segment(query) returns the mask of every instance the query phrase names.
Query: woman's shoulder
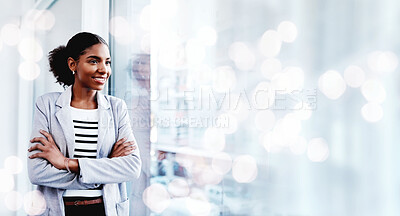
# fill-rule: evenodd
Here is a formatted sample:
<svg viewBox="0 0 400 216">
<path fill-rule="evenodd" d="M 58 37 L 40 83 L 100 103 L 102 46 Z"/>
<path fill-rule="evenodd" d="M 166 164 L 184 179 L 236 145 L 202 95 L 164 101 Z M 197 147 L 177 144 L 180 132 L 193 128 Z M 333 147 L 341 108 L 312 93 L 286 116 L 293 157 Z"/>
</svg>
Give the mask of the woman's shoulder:
<svg viewBox="0 0 400 216">
<path fill-rule="evenodd" d="M 38 97 L 37 98 L 35 104 L 36 108 L 42 111 L 42 112 L 46 112 L 46 113 L 51 110 L 54 110 L 55 105 L 56 107 L 56 102 L 59 97 L 61 94 L 61 92 L 49 92 L 51 93 L 46 93 Z"/>
<path fill-rule="evenodd" d="M 40 101 L 44 103 L 53 102 L 55 102 L 59 97 L 62 93 L 63 92 L 48 92 L 50 93 L 46 93 L 40 96 L 36 99 L 37 102 L 41 102 Z"/>
<path fill-rule="evenodd" d="M 119 107 L 127 105 L 126 104 L 124 100 L 115 96 L 109 95 L 104 95 L 109 102 L 111 106 L 115 107 Z"/>
<path fill-rule="evenodd" d="M 61 92 L 49 92 L 47 93 L 46 93 L 40 96 L 41 97 L 44 99 L 52 99 L 57 98 L 63 93 Z"/>
</svg>

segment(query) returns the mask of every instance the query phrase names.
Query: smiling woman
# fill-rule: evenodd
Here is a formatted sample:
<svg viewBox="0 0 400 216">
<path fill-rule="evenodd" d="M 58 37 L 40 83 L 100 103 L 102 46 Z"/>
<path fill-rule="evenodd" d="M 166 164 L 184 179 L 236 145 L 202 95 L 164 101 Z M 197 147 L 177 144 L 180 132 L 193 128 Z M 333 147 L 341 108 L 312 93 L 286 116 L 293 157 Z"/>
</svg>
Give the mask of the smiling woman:
<svg viewBox="0 0 400 216">
<path fill-rule="evenodd" d="M 40 96 L 36 101 L 36 107 L 33 126 L 28 154 L 28 173 L 32 184 L 38 185 L 38 190 L 42 192 L 46 201 L 47 209 L 40 215 L 129 215 L 129 203 L 126 192 L 125 182 L 138 178 L 141 168 L 141 162 L 139 150 L 132 132 L 127 107 L 124 101 L 116 97 L 100 94 L 111 73 L 111 59 L 108 45 L 100 36 L 86 32 L 81 32 L 72 37 L 65 46 L 60 46 L 50 52 L 49 57 L 50 69 L 59 83 L 65 87 L 70 86 L 63 92 L 54 92 Z"/>
<path fill-rule="evenodd" d="M 86 84 L 86 87 L 101 90 L 106 81 L 111 73 L 111 69 L 110 64 L 111 64 L 108 47 L 104 44 L 97 44 L 86 49 L 86 53 L 80 56 L 79 60 L 82 64 L 76 64 L 79 63 L 69 56 L 68 61 L 69 66 L 72 71 L 77 71 L 78 69 L 83 72 L 77 74 L 76 78 L 80 79 L 79 83 Z M 93 86 L 92 84 L 93 79 L 97 85 Z"/>
</svg>

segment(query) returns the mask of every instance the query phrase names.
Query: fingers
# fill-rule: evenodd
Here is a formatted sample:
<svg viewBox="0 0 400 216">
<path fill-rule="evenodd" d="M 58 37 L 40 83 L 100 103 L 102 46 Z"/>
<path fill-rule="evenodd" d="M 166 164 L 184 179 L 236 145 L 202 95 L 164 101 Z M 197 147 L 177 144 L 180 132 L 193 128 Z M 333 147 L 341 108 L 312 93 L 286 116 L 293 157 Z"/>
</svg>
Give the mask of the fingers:
<svg viewBox="0 0 400 216">
<path fill-rule="evenodd" d="M 133 145 L 126 146 L 123 150 L 121 154 L 123 155 L 121 156 L 125 156 L 131 154 L 137 147 L 137 146 L 133 144 Z"/>
<path fill-rule="evenodd" d="M 124 142 L 128 139 L 125 137 L 116 142 L 113 147 L 110 158 L 111 157 L 119 157 L 128 155 L 132 153 L 137 147 L 135 143 L 135 141 L 132 141 Z"/>
<path fill-rule="evenodd" d="M 113 151 L 114 152 L 120 144 L 121 144 L 128 138 L 125 137 L 119 140 L 114 144 L 112 152 Z"/>
<path fill-rule="evenodd" d="M 51 134 L 46 131 L 42 130 L 40 130 L 40 133 L 44 135 L 47 139 L 49 142 L 54 143 L 54 141 Z"/>
<path fill-rule="evenodd" d="M 120 153 L 121 155 L 121 152 L 126 150 L 127 148 L 135 145 L 135 142 L 133 141 L 128 141 L 130 142 L 126 142 L 117 146 L 115 150 L 114 149 L 115 154 L 119 155 Z"/>
<path fill-rule="evenodd" d="M 42 152 L 38 152 L 40 153 L 36 153 L 28 157 L 31 159 L 36 158 L 44 158 L 44 153 Z"/>
<path fill-rule="evenodd" d="M 119 146 L 124 147 L 126 148 L 126 147 L 135 145 L 135 142 L 133 141 L 128 141 L 130 142 L 126 142 Z"/>
<path fill-rule="evenodd" d="M 48 144 L 48 140 L 44 139 L 46 138 L 40 137 L 35 137 L 29 141 L 32 143 L 37 142 L 39 142 L 43 144 L 43 145 Z"/>
<path fill-rule="evenodd" d="M 115 145 L 119 145 L 123 143 L 123 142 L 127 140 L 127 138 L 125 137 L 121 139 L 116 142 Z"/>
<path fill-rule="evenodd" d="M 117 157 L 120 150 L 119 147 L 127 138 L 125 137 L 119 140 L 114 144 L 110 155 L 112 155 L 109 157 Z"/>
<path fill-rule="evenodd" d="M 125 156 L 130 154 L 138 147 L 134 144 L 133 140 L 132 142 L 127 142 L 118 146 L 118 147 L 113 153 L 114 156 L 117 157 Z"/>
<path fill-rule="evenodd" d="M 122 143 L 117 145 L 115 145 L 115 150 L 118 151 L 123 149 L 128 146 L 133 145 L 134 145 L 134 142 L 133 141 L 129 141 L 129 142 Z"/>
<path fill-rule="evenodd" d="M 133 150 L 134 151 L 133 147 L 129 147 L 129 149 L 125 149 L 125 150 L 126 151 L 122 152 L 121 156 L 126 156 L 132 154 Z"/>
<path fill-rule="evenodd" d="M 37 144 L 29 148 L 28 149 L 29 152 L 36 150 L 44 151 L 43 150 L 43 145 L 39 144 Z"/>
<path fill-rule="evenodd" d="M 136 148 L 136 146 L 129 146 L 131 147 L 127 147 L 122 150 L 118 155 L 118 157 L 130 155 Z"/>
</svg>

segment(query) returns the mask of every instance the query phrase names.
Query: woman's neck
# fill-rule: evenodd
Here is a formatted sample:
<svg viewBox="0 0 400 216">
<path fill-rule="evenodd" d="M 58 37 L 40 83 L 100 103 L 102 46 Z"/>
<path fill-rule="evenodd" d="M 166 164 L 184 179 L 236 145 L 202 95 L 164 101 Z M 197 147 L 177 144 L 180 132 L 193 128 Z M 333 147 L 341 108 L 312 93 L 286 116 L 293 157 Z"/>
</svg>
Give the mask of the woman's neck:
<svg viewBox="0 0 400 216">
<path fill-rule="evenodd" d="M 97 90 L 90 89 L 81 87 L 82 86 L 76 85 L 74 84 L 72 88 L 72 95 L 71 102 L 70 106 L 77 108 L 86 109 L 96 109 L 97 107 L 97 100 L 96 96 Z"/>
</svg>

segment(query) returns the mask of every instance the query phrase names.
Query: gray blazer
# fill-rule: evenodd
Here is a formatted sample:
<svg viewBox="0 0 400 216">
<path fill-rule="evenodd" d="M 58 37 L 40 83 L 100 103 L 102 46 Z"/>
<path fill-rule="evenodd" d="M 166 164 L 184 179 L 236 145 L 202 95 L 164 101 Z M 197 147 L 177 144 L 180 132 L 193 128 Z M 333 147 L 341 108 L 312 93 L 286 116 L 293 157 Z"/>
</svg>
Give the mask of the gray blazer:
<svg viewBox="0 0 400 216">
<path fill-rule="evenodd" d="M 106 215 L 116 215 L 120 216 L 129 214 L 129 202 L 126 192 L 126 186 L 125 182 L 139 178 L 141 167 L 140 153 L 138 148 L 130 155 L 122 157 L 112 158 L 107 158 L 112 149 L 114 143 L 121 138 L 126 137 L 128 141 L 136 141 L 131 129 L 130 120 L 126 104 L 123 100 L 112 96 L 102 94 L 97 91 L 97 98 L 99 113 L 98 146 L 96 159 L 91 159 L 85 158 L 79 159 L 80 174 L 70 173 L 65 170 L 59 170 L 46 160 L 41 158 L 28 159 L 28 172 L 30 180 L 33 184 L 38 185 L 38 190 L 42 192 L 46 201 L 46 208 L 42 215 L 64 215 L 64 206 L 62 196 L 66 189 L 86 189 L 95 188 L 103 183 L 103 196 Z M 73 124 L 69 107 L 71 101 L 72 89 L 71 86 L 63 92 L 58 92 L 48 93 L 39 97 L 36 101 L 36 105 L 31 138 L 36 137 L 45 137 L 38 131 L 41 129 L 49 132 L 58 146 L 63 155 L 70 157 L 74 155 L 74 139 Z M 28 152 L 28 156 L 40 151 L 37 150 L 32 152 Z M 30 143 L 31 146 L 38 143 Z"/>
</svg>

